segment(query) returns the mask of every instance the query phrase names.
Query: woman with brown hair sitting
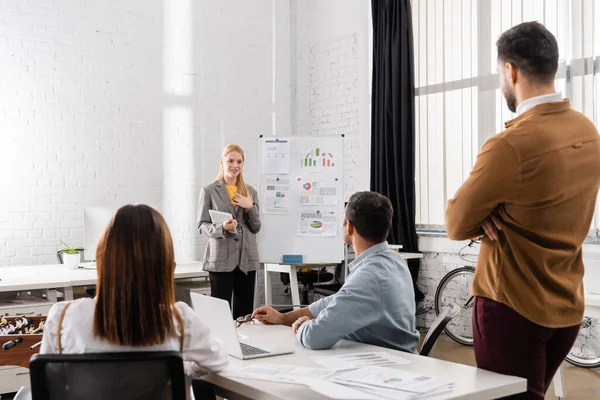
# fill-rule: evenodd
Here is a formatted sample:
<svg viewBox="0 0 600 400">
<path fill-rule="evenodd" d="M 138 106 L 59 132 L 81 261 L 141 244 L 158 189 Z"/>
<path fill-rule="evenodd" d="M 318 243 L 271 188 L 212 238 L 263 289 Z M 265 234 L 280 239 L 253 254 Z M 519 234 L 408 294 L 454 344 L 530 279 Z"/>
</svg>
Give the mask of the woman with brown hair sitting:
<svg viewBox="0 0 600 400">
<path fill-rule="evenodd" d="M 189 306 L 182 302 L 175 303 L 174 288 L 174 272 L 175 268 L 173 244 L 170 232 L 162 216 L 154 209 L 145 205 L 128 205 L 119 209 L 107 227 L 98 244 L 97 255 L 98 282 L 96 299 L 84 298 L 69 302 L 59 302 L 51 308 L 46 322 L 40 353 L 71 354 L 96 352 L 165 351 L 180 351 L 184 360 L 184 368 L 187 375 L 195 375 L 222 370 L 228 363 L 226 352 L 212 334 L 208 326 L 204 324 Z"/>
</svg>

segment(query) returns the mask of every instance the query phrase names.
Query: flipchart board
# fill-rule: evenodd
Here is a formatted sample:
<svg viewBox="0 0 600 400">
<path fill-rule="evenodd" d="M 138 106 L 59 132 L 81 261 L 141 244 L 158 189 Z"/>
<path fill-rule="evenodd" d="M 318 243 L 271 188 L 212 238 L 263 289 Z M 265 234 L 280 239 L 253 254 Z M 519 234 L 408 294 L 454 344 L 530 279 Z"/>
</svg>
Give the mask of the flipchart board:
<svg viewBox="0 0 600 400">
<path fill-rule="evenodd" d="M 326 263 L 340 263 L 344 257 L 343 234 L 341 227 L 344 215 L 343 136 L 327 137 L 265 137 L 260 137 L 260 175 L 258 191 L 262 228 L 258 235 L 259 257 L 262 263 L 281 263 L 283 255 L 303 255 L 303 263 L 311 264 Z"/>
</svg>

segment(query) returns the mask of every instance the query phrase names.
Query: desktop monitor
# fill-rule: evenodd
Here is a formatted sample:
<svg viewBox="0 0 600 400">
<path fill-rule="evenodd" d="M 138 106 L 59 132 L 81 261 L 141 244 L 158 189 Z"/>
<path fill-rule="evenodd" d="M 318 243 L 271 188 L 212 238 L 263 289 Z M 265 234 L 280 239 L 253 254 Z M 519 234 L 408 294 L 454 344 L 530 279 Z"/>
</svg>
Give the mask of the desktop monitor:
<svg viewBox="0 0 600 400">
<path fill-rule="evenodd" d="M 85 258 L 90 261 L 96 261 L 96 250 L 99 239 L 115 212 L 115 208 L 101 207 L 84 207 L 84 246 Z"/>
</svg>

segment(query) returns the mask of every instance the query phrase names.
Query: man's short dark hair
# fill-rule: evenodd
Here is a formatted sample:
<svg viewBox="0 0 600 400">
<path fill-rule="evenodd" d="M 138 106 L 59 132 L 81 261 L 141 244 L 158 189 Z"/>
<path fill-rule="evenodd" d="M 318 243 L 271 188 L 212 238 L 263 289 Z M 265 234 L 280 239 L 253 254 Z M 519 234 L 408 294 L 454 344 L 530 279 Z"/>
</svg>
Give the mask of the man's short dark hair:
<svg viewBox="0 0 600 400">
<path fill-rule="evenodd" d="M 559 55 L 558 46 L 555 36 L 542 25 L 538 22 L 524 22 L 508 30 L 501 35 L 496 44 L 497 45 L 498 59 L 503 62 L 507 62 L 512 64 L 520 70 L 525 76 L 533 81 L 546 84 L 553 81 L 557 72 Z"/>
<path fill-rule="evenodd" d="M 350 221 L 360 236 L 366 240 L 376 243 L 382 242 L 386 240 L 391 226 L 393 213 L 392 205 L 388 198 L 378 193 L 369 191 L 364 191 L 353 194 L 350 198 L 347 205 L 345 214 L 346 220 Z"/>
</svg>

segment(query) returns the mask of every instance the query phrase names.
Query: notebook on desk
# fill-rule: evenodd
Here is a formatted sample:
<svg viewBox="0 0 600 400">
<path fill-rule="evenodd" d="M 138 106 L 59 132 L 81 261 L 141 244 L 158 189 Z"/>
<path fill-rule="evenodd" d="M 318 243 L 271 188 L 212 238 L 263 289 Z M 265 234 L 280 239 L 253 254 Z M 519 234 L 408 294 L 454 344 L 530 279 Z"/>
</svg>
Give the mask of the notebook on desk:
<svg viewBox="0 0 600 400">
<path fill-rule="evenodd" d="M 292 353 L 295 351 L 290 347 L 283 347 L 263 342 L 252 340 L 252 338 L 240 339 L 236 331 L 235 325 L 229 305 L 227 301 L 191 292 L 192 302 L 195 312 L 206 325 L 210 326 L 216 337 L 222 343 L 229 355 L 244 360 Z"/>
<path fill-rule="evenodd" d="M 79 268 L 82 269 L 95 269 L 97 268 L 95 260 L 91 262 L 83 262 L 79 264 Z"/>
</svg>

